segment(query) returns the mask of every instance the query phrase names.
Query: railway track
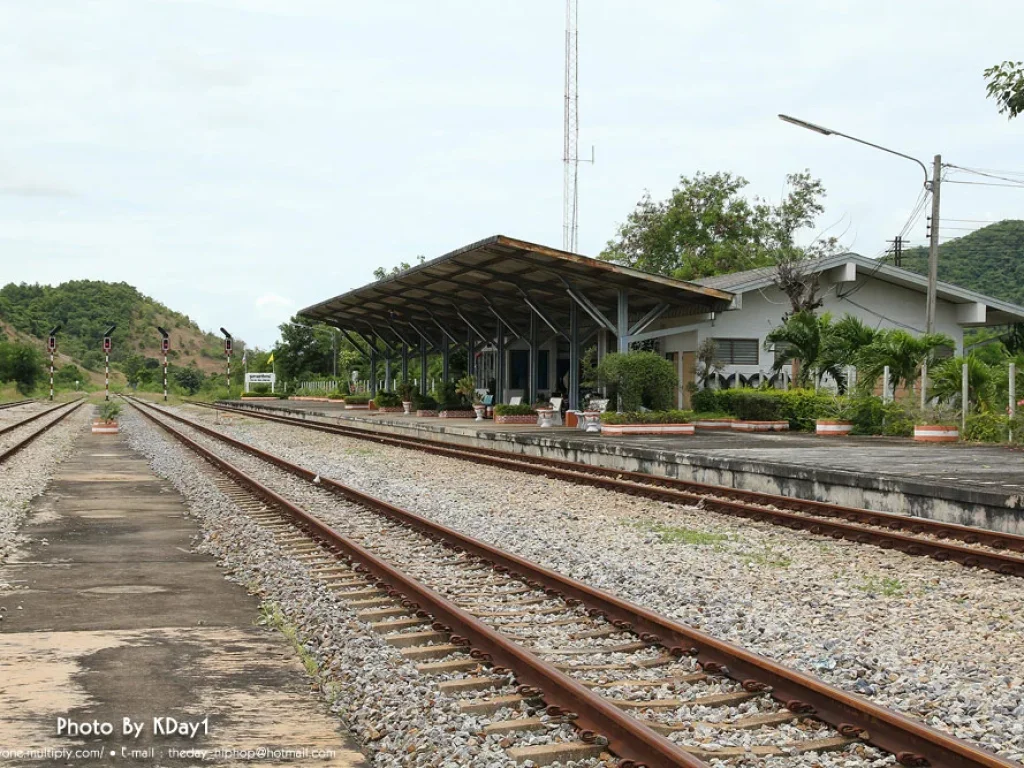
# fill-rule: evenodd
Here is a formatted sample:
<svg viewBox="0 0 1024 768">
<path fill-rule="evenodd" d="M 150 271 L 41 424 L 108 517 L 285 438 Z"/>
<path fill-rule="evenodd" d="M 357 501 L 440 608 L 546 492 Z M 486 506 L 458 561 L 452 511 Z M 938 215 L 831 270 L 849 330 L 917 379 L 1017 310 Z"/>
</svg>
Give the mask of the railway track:
<svg viewBox="0 0 1024 768">
<path fill-rule="evenodd" d="M 0 410 L 2 410 L 16 407 L 33 403 L 36 400 L 32 399 L 24 399 L 22 400 L 9 402 L 0 404 Z"/>
<path fill-rule="evenodd" d="M 78 400 L 68 404 L 62 404 L 48 408 L 12 424 L 7 425 L 0 429 L 0 464 L 8 460 L 33 442 L 84 404 L 84 400 Z M 48 416 L 64 409 L 56 418 L 46 422 L 25 436 L 12 441 L 8 441 L 2 438 Z"/>
<path fill-rule="evenodd" d="M 897 550 L 913 556 L 927 556 L 940 561 L 953 561 L 968 567 L 984 568 L 1009 576 L 1024 577 L 1024 536 L 1001 533 L 973 527 L 783 496 L 554 459 L 530 456 L 483 448 L 465 448 L 427 439 L 386 434 L 350 426 L 331 425 L 278 414 L 271 414 L 219 404 L 192 402 L 191 404 L 313 430 L 534 474 L 539 474 L 569 482 L 592 485 L 611 490 L 775 524 L 795 530 Z"/>
<path fill-rule="evenodd" d="M 868 764 L 890 753 L 904 766 L 1009 768 L 1013 763 L 793 670 L 365 494 L 171 412 L 132 400 L 139 412 L 208 462 L 219 474 L 218 484 L 290 555 L 304 561 L 333 592 L 425 674 L 441 675 L 440 689 L 461 698 L 461 711 L 491 716 L 484 736 L 511 735 L 537 729 L 556 734 L 554 743 L 519 748 L 509 737 L 509 757 L 539 763 L 600 757 L 610 750 L 622 768 L 681 766 L 700 768 L 708 760 L 742 763 L 841 750 L 848 766 Z M 272 476 L 274 489 L 252 475 Z"/>
</svg>

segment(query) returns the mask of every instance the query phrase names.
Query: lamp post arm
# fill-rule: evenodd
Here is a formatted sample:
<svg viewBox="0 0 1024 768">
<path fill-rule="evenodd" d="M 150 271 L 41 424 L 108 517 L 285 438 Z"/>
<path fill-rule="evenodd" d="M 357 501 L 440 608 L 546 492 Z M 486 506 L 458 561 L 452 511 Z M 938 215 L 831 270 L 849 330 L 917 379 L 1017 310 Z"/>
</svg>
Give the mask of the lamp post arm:
<svg viewBox="0 0 1024 768">
<path fill-rule="evenodd" d="M 925 181 L 924 183 L 926 188 L 930 188 L 930 182 L 927 168 L 923 162 L 914 157 L 865 140 L 860 139 L 837 131 L 832 131 L 833 135 L 841 136 L 855 142 L 898 156 L 912 161 L 920 166 L 924 174 Z"/>
</svg>

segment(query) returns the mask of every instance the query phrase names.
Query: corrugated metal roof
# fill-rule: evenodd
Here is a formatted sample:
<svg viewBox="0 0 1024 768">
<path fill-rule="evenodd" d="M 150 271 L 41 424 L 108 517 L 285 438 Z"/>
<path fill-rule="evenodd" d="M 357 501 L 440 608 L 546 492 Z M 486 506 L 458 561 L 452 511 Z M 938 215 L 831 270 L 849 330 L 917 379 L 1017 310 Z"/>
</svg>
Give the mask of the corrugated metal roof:
<svg viewBox="0 0 1024 768">
<path fill-rule="evenodd" d="M 574 286 L 608 318 L 614 321 L 619 289 L 629 290 L 630 317 L 637 317 L 665 302 L 671 309 L 665 316 L 721 311 L 730 305 L 733 294 L 717 289 L 677 280 L 499 235 L 457 250 L 380 281 L 356 289 L 301 310 L 302 316 L 350 330 L 376 332 L 393 341 L 401 339 L 402 325 L 416 324 L 424 330 L 437 327 L 436 322 L 465 330 L 466 320 L 490 330 L 496 326 L 495 311 L 521 330 L 526 330 L 532 311 L 524 300 L 528 296 L 561 329 L 568 329 L 569 298 L 567 287 Z M 582 324 L 595 325 L 583 310 L 580 314 Z"/>
</svg>

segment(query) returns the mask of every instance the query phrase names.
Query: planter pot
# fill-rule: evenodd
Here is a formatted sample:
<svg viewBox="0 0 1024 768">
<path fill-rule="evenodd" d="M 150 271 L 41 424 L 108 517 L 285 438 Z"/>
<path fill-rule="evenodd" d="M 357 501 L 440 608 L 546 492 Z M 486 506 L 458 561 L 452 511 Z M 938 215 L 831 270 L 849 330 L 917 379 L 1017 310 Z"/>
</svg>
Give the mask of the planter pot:
<svg viewBox="0 0 1024 768">
<path fill-rule="evenodd" d="M 377 406 L 373 400 L 370 400 L 367 406 L 368 410 L 377 410 Z"/>
<path fill-rule="evenodd" d="M 275 396 L 245 396 L 241 398 L 243 402 L 254 401 L 260 402 L 273 401 L 277 401 L 281 399 Z"/>
<path fill-rule="evenodd" d="M 565 426 L 573 428 L 578 428 L 579 420 L 577 411 L 567 411 L 565 419 Z"/>
<path fill-rule="evenodd" d="M 741 432 L 758 432 L 789 431 L 789 422 L 784 420 L 779 421 L 737 421 L 733 422 L 731 430 Z"/>
<path fill-rule="evenodd" d="M 421 410 L 416 410 L 415 415 L 418 417 L 438 417 L 438 411 L 434 410 Z"/>
<path fill-rule="evenodd" d="M 731 418 L 712 418 L 710 419 L 699 419 L 694 422 L 694 425 L 698 431 L 729 431 L 737 419 Z"/>
<path fill-rule="evenodd" d="M 404 413 L 404 408 L 401 406 L 386 406 L 375 409 L 381 413 Z"/>
<path fill-rule="evenodd" d="M 403 412 L 408 415 L 412 413 L 412 401 L 403 401 L 402 404 Z"/>
<path fill-rule="evenodd" d="M 852 422 L 840 420 L 828 420 L 818 419 L 816 422 L 816 434 L 823 436 L 840 436 L 849 435 L 853 428 Z"/>
<path fill-rule="evenodd" d="M 696 425 L 687 423 L 677 424 L 604 424 L 601 429 L 602 434 L 611 436 L 622 435 L 694 435 Z"/>
<path fill-rule="evenodd" d="M 443 410 L 438 413 L 439 418 L 473 418 L 476 413 L 472 410 Z"/>
<path fill-rule="evenodd" d="M 538 417 L 534 414 L 510 415 L 503 415 L 495 414 L 494 420 L 496 424 L 504 424 L 508 425 L 515 424 L 519 424 L 536 425 Z"/>
<path fill-rule="evenodd" d="M 345 406 L 345 410 L 369 410 L 369 405 L 350 405 L 346 403 Z"/>
<path fill-rule="evenodd" d="M 110 421 L 101 419 L 94 419 L 92 426 L 92 433 L 97 434 L 115 434 L 119 433 L 119 426 L 117 421 L 115 420 Z"/>
<path fill-rule="evenodd" d="M 915 425 L 913 438 L 915 441 L 928 442 L 957 442 L 959 439 L 959 427 L 952 425 Z"/>
<path fill-rule="evenodd" d="M 476 421 L 483 421 L 485 416 L 487 406 L 482 404 L 478 404 L 473 406 Z"/>
<path fill-rule="evenodd" d="M 287 399 L 298 401 L 323 402 L 335 402 L 329 398 L 325 397 L 305 396 L 292 396 Z"/>
</svg>

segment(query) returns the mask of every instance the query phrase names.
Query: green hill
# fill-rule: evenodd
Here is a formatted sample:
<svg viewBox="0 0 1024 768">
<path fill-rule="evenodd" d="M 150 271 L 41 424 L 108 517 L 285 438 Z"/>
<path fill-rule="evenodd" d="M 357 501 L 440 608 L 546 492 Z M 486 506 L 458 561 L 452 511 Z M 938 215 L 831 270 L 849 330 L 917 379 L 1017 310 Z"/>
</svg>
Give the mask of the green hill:
<svg viewBox="0 0 1024 768">
<path fill-rule="evenodd" d="M 965 236 L 940 245 L 938 275 L 940 280 L 1024 306 L 1024 220 L 1006 220 L 980 229 Z M 927 275 L 928 249 L 922 247 L 905 250 L 902 264 L 904 268 Z"/>
<path fill-rule="evenodd" d="M 112 361 L 119 362 L 134 354 L 155 358 L 160 356 L 160 335 L 155 326 L 162 326 L 171 333 L 170 360 L 181 367 L 194 363 L 204 371 L 218 370 L 222 367 L 223 343 L 219 337 L 203 331 L 188 317 L 172 310 L 125 283 L 79 280 L 54 286 L 19 284 L 9 284 L 0 289 L 0 328 L 15 340 L 38 343 L 43 350 L 48 331 L 57 324 L 63 325 L 58 336 L 60 356 L 92 371 L 103 371 L 102 334 L 112 324 L 118 325 L 113 337 Z"/>
</svg>

